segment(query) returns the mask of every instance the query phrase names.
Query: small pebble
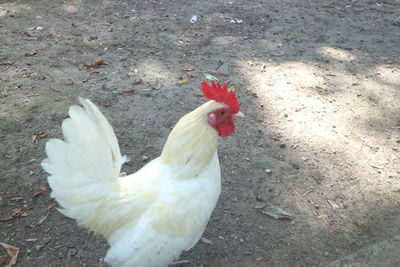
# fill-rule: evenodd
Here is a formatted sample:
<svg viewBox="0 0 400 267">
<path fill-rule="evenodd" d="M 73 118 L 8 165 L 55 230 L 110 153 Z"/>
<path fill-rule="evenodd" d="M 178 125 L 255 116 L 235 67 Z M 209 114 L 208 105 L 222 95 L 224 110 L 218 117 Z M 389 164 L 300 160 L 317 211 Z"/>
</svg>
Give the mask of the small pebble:
<svg viewBox="0 0 400 267">
<path fill-rule="evenodd" d="M 74 256 L 78 253 L 78 250 L 74 248 L 72 248 L 71 250 L 70 248 L 69 255 Z"/>
<path fill-rule="evenodd" d="M 263 197 L 261 195 L 257 195 L 256 198 L 257 201 L 264 201 Z"/>
<path fill-rule="evenodd" d="M 300 167 L 299 164 L 298 164 L 294 162 L 291 163 L 291 164 L 293 168 L 297 170 L 301 168 Z"/>
<path fill-rule="evenodd" d="M 143 154 L 142 159 L 144 161 L 146 161 L 150 158 L 148 156 L 144 155 Z"/>
<path fill-rule="evenodd" d="M 272 172 L 270 169 L 266 169 L 265 171 L 268 175 L 269 174 Z"/>
<path fill-rule="evenodd" d="M 197 22 L 198 18 L 198 16 L 197 15 L 193 15 L 190 19 L 190 23 L 192 23 L 193 24 Z"/>
</svg>

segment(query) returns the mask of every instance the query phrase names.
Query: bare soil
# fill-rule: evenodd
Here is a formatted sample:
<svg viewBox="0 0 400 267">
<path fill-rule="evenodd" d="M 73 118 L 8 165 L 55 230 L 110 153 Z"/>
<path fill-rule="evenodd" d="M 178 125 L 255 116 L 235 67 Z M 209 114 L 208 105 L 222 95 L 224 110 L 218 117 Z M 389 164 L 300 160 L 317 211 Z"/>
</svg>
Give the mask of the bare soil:
<svg viewBox="0 0 400 267">
<path fill-rule="evenodd" d="M 130 174 L 159 154 L 170 130 L 180 117 L 205 101 L 200 95 L 199 84 L 207 73 L 235 86 L 246 118 L 238 122 L 236 134 L 221 141 L 219 147 L 223 184 L 221 196 L 204 236 L 213 243 L 201 242 L 180 258 L 189 261 L 185 266 L 326 266 L 400 266 L 400 228 L 400 4 L 399 0 L 371 1 L 279 1 L 227 0 L 205 1 L 130 1 L 96 0 L 50 1 L 28 0 L 8 1 L 0 0 L 0 219 L 0 241 L 19 248 L 17 266 L 100 266 L 108 244 L 101 238 L 93 236 L 54 209 L 47 189 L 36 191 L 46 185 L 46 175 L 39 164 L 45 158 L 44 145 L 49 138 L 61 137 L 60 126 L 69 106 L 77 103 L 77 96 L 88 97 L 98 105 L 112 124 L 120 143 L 121 151 L 133 158 L 123 169 Z M 290 213 L 294 219 L 273 219 L 254 207 L 275 204 Z M 222 62 L 229 66 L 226 75 L 215 71 Z M 189 23 L 193 14 L 199 16 L 195 23 Z M 0 247 L 0 256 L 7 252 Z M 4 265 L 11 259 L 4 257 Z"/>
</svg>

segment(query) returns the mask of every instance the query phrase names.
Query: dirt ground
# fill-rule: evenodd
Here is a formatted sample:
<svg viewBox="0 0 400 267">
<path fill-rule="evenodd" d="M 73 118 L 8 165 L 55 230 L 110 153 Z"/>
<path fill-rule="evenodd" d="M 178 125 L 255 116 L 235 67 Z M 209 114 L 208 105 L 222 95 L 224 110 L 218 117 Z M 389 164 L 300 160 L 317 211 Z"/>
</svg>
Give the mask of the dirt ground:
<svg viewBox="0 0 400 267">
<path fill-rule="evenodd" d="M 46 175 L 39 163 L 45 158 L 44 145 L 49 138 L 60 137 L 60 126 L 69 106 L 78 102 L 77 96 L 88 97 L 98 104 L 113 126 L 120 143 L 121 152 L 133 158 L 123 169 L 130 174 L 159 154 L 170 130 L 180 117 L 205 101 L 200 95 L 199 84 L 208 73 L 236 87 L 246 119 L 238 121 L 236 134 L 220 141 L 219 152 L 222 171 L 222 194 L 204 235 L 210 242 L 200 242 L 190 251 L 181 256 L 181 260 L 188 260 L 187 266 L 374 266 L 400 266 L 400 65 L 400 4 L 399 0 L 369 1 L 225 0 L 207 1 L 130 1 L 96 0 L 46 1 L 32 0 L 0 1 L 0 241 L 19 248 L 17 266 L 101 266 L 108 243 L 89 234 L 56 210 L 46 188 Z M 274 219 L 254 208 L 264 205 L 277 205 L 292 215 L 293 219 Z M 5 265 L 10 259 L 5 250 L 0 246 L 0 258 Z M 214 71 L 224 62 L 223 73 Z M 189 22 L 193 14 L 198 16 L 196 23 Z"/>
</svg>

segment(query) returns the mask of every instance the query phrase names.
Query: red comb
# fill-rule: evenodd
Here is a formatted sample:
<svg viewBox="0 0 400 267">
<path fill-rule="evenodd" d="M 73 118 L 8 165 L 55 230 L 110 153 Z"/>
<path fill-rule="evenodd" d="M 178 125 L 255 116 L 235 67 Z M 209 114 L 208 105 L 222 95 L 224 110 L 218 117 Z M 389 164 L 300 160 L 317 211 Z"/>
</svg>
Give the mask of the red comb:
<svg viewBox="0 0 400 267">
<path fill-rule="evenodd" d="M 231 108 L 234 113 L 236 113 L 240 111 L 240 106 L 237 99 L 236 95 L 234 91 L 228 91 L 228 87 L 227 84 L 222 85 L 219 83 L 215 83 L 212 81 L 211 87 L 205 80 L 201 84 L 202 89 L 204 97 L 210 100 L 213 100 L 217 102 L 223 103 L 227 105 Z"/>
</svg>

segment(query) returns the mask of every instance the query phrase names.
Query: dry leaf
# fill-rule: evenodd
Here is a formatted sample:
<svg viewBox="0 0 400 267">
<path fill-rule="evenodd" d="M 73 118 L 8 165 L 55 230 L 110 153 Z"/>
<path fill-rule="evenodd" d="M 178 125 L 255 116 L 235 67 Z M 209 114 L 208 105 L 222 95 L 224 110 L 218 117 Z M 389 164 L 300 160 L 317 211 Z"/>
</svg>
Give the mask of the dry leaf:
<svg viewBox="0 0 400 267">
<path fill-rule="evenodd" d="M 365 230 L 369 230 L 370 227 L 367 225 L 359 221 L 354 220 L 353 223 L 357 226 Z"/>
<path fill-rule="evenodd" d="M 39 131 L 35 133 L 34 134 L 32 137 L 32 141 L 33 143 L 37 143 L 37 140 L 43 138 L 47 137 L 47 134 L 43 133 L 45 132 Z"/>
<path fill-rule="evenodd" d="M 143 83 L 143 79 L 138 79 L 134 81 L 133 84 L 136 85 Z"/>
<path fill-rule="evenodd" d="M 214 245 L 214 243 L 210 240 L 204 237 L 203 237 L 199 240 L 202 242 L 210 245 Z"/>
<path fill-rule="evenodd" d="M 54 207 L 58 206 L 58 202 L 54 202 L 48 206 L 45 210 L 47 212 L 48 212 L 52 211 Z"/>
<path fill-rule="evenodd" d="M 69 81 L 64 83 L 66 84 L 64 85 L 70 86 L 74 85 L 74 82 L 73 81 Z"/>
<path fill-rule="evenodd" d="M 128 15 L 123 16 L 124 19 L 129 19 L 131 17 Z"/>
<path fill-rule="evenodd" d="M 183 69 L 181 70 L 185 72 L 191 72 L 195 70 L 193 69 L 195 68 L 192 67 Z"/>
<path fill-rule="evenodd" d="M 5 266 L 7 267 L 10 267 L 16 264 L 17 260 L 18 260 L 19 248 L 9 245 L 5 243 L 0 242 L 0 245 L 4 247 L 4 248 L 7 252 L 7 253 L 11 259 L 9 263 Z"/>
<path fill-rule="evenodd" d="M 225 73 L 220 71 L 212 71 L 211 73 L 214 75 L 229 76 Z"/>
<path fill-rule="evenodd" d="M 257 93 L 253 92 L 248 95 L 258 98 L 259 97 Z"/>
<path fill-rule="evenodd" d="M 48 191 L 49 187 L 47 183 L 46 185 L 39 188 L 32 192 L 32 196 L 34 197 L 39 195 L 47 191 Z"/>
<path fill-rule="evenodd" d="M 98 69 L 92 68 L 90 69 L 90 73 L 99 73 L 100 71 Z"/>
<path fill-rule="evenodd" d="M 328 215 L 324 214 L 320 215 L 315 218 L 318 220 L 326 220 L 328 217 Z"/>
<path fill-rule="evenodd" d="M 100 105 L 104 107 L 107 108 L 111 106 L 112 106 L 112 101 L 109 99 L 107 99 L 101 102 L 99 102 L 99 106 Z"/>
<path fill-rule="evenodd" d="M 23 55 L 28 56 L 33 56 L 41 52 L 49 50 L 46 48 L 41 48 L 43 49 L 38 49 L 30 51 L 31 52 L 27 52 Z"/>
<path fill-rule="evenodd" d="M 23 208 L 19 206 L 16 206 L 16 207 L 13 211 L 11 215 L 11 217 L 15 219 L 16 218 L 22 217 L 26 217 L 27 215 L 27 213 L 25 212 L 23 212 Z"/>
<path fill-rule="evenodd" d="M 290 214 L 284 210 L 277 206 L 271 205 L 268 206 L 264 205 L 262 206 L 258 206 L 254 208 L 261 210 L 260 211 L 261 213 L 272 217 L 275 219 L 287 219 L 292 220 L 294 217 Z"/>
<path fill-rule="evenodd" d="M 186 75 L 190 78 L 194 78 L 196 76 L 192 74 L 193 73 L 187 72 L 186 71 Z"/>
<path fill-rule="evenodd" d="M 12 65 L 15 63 L 11 61 L 2 61 L 4 62 L 0 62 L 0 65 Z"/>
<path fill-rule="evenodd" d="M 105 65 L 109 64 L 107 63 L 102 59 L 94 61 L 93 61 L 87 64 L 88 66 L 93 67 L 99 66 L 101 65 Z"/>
<path fill-rule="evenodd" d="M 24 210 L 21 208 L 23 207 L 17 206 L 16 207 L 13 211 L 11 215 L 11 216 L 3 218 L 0 218 L 0 221 L 7 221 L 15 219 L 21 217 L 26 217 L 27 215 L 27 213 L 22 211 Z"/>
<path fill-rule="evenodd" d="M 125 89 L 127 90 L 122 90 L 123 93 L 135 93 L 135 90 L 133 89 Z"/>
<path fill-rule="evenodd" d="M 178 84 L 182 85 L 185 84 L 189 83 L 189 80 L 183 79 L 182 80 L 178 80 Z"/>
</svg>

